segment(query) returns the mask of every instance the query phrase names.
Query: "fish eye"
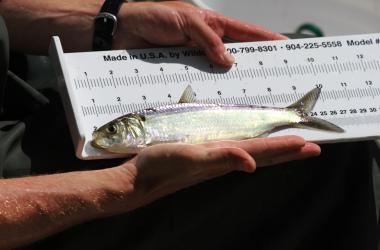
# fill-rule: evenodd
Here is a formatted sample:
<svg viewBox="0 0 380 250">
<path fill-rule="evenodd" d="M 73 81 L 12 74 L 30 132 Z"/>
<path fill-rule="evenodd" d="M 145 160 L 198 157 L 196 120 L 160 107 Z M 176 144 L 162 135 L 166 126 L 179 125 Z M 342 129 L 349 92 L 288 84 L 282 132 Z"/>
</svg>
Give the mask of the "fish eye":
<svg viewBox="0 0 380 250">
<path fill-rule="evenodd" d="M 117 131 L 117 127 L 114 125 L 109 125 L 106 129 L 107 132 L 111 134 L 115 134 Z"/>
</svg>

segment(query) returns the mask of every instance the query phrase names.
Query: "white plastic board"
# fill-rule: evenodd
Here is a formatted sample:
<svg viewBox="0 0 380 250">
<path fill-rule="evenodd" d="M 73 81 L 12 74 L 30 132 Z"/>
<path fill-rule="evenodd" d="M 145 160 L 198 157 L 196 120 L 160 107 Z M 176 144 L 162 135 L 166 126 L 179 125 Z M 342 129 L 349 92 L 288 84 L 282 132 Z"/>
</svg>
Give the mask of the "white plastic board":
<svg viewBox="0 0 380 250">
<path fill-rule="evenodd" d="M 93 148 L 89 143 L 94 129 L 115 118 L 124 114 L 145 108 L 158 106 L 177 102 L 185 87 L 190 83 L 200 101 L 218 103 L 242 103 L 278 107 L 285 107 L 316 86 L 322 87 L 322 93 L 311 115 L 333 122 L 347 130 L 343 134 L 303 129 L 288 129 L 277 132 L 271 135 L 297 134 L 304 137 L 308 140 L 320 142 L 330 142 L 374 138 L 380 136 L 380 33 L 350 36 L 334 37 L 279 41 L 227 44 L 228 50 L 236 57 L 236 64 L 230 69 L 224 69 L 211 64 L 199 49 L 179 48 L 169 48 L 134 50 L 121 50 L 98 52 L 64 53 L 58 37 L 53 38 L 50 54 L 57 70 L 61 92 L 77 155 L 81 159 L 91 159 L 117 157 Z"/>
</svg>

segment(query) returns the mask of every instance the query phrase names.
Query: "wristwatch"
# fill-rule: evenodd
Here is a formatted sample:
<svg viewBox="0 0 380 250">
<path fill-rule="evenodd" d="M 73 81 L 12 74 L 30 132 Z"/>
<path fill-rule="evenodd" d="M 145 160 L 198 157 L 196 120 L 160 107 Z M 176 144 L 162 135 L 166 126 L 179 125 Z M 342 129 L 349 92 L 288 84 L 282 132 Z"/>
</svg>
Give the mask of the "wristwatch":
<svg viewBox="0 0 380 250">
<path fill-rule="evenodd" d="M 112 47 L 112 41 L 117 29 L 117 21 L 118 23 L 117 16 L 118 12 L 122 4 L 128 2 L 125 0 L 105 0 L 99 13 L 95 18 L 94 23 L 94 29 L 92 49 L 95 51 L 106 50 L 110 50 Z"/>
</svg>

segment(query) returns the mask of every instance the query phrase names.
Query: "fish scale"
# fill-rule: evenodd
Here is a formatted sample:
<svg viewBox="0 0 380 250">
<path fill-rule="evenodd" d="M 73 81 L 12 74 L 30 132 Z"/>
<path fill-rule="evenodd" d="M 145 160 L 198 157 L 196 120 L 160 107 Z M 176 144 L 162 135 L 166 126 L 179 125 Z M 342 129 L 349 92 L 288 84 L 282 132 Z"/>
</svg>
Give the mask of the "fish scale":
<svg viewBox="0 0 380 250">
<path fill-rule="evenodd" d="M 196 103 L 195 94 L 189 84 L 182 95 L 178 104 L 146 109 L 139 112 L 131 113 L 116 119 L 104 125 L 93 133 L 92 145 L 96 148 L 115 153 L 135 153 L 144 148 L 156 144 L 177 142 L 196 144 L 220 140 L 236 140 L 255 137 L 272 132 L 275 129 L 287 127 L 308 127 L 337 132 L 345 131 L 337 126 L 321 119 L 308 117 L 308 113 L 312 110 L 321 92 L 320 88 L 314 88 L 299 100 L 288 107 L 282 108 L 260 107 L 249 105 L 205 104 Z"/>
<path fill-rule="evenodd" d="M 189 143 L 201 143 L 207 141 L 230 139 L 239 139 L 255 137 L 278 126 L 301 122 L 300 118 L 294 111 L 281 109 L 270 109 L 247 107 L 240 105 L 221 105 L 199 104 L 193 104 L 189 105 L 180 105 L 166 106 L 156 113 L 150 112 L 145 113 L 145 119 L 144 126 L 146 130 L 146 139 L 148 143 L 160 142 L 179 141 Z"/>
</svg>

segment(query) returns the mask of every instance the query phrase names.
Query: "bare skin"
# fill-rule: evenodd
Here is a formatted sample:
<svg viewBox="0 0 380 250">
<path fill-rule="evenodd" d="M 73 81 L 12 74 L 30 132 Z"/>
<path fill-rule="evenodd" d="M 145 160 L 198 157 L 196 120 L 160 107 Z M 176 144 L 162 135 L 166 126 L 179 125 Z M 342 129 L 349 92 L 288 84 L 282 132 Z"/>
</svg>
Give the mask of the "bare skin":
<svg viewBox="0 0 380 250">
<path fill-rule="evenodd" d="M 61 174 L 0 180 L 0 249 L 7 249 L 22 246 L 46 237 L 77 224 L 94 219 L 127 212 L 149 203 L 161 197 L 204 181 L 235 171 L 253 172 L 259 167 L 316 156 L 320 154 L 319 146 L 294 136 L 274 138 L 216 142 L 201 145 L 171 144 L 153 146 L 146 149 L 122 165 L 102 170 L 65 173 Z M 225 52 L 221 37 L 227 37 L 239 41 L 285 39 L 285 37 L 257 26 L 240 22 L 211 11 L 201 10 L 187 4 L 176 2 L 165 2 L 161 3 L 136 3 L 123 5 L 119 15 L 120 25 L 114 41 L 115 48 L 131 48 L 170 45 L 198 46 L 204 50 L 211 61 L 229 67 L 233 62 L 233 58 Z M 0 13 L 6 20 L 10 36 L 10 43 L 13 50 L 28 53 L 47 54 L 51 35 L 59 35 L 63 43 L 65 51 L 75 51 L 90 50 L 93 30 L 93 20 L 103 1 L 99 0 L 76 1 L 68 0 L 0 0 Z"/>
<path fill-rule="evenodd" d="M 209 143 L 201 145 L 173 144 L 166 144 L 153 146 L 146 149 L 132 159 L 119 166 L 102 170 L 75 172 L 51 175 L 0 180 L 0 249 L 7 249 L 22 246 L 63 230 L 74 225 L 95 219 L 127 212 L 142 206 L 162 197 L 204 181 L 221 176 L 233 171 L 255 172 L 256 168 L 316 156 L 320 154 L 320 148 L 316 145 L 305 141 L 301 138 L 294 136 L 260 139 L 253 139 L 242 141 L 226 141 Z"/>
<path fill-rule="evenodd" d="M 135 4 L 134 6 L 128 5 L 123 5 L 120 17 L 122 21 L 116 36 L 115 44 L 115 48 L 138 48 L 142 46 L 149 47 L 160 45 L 180 45 L 195 46 L 204 50 L 209 59 L 213 62 L 223 66 L 231 66 L 234 62 L 234 58 L 226 51 L 221 38 L 226 37 L 233 40 L 239 41 L 276 40 L 287 39 L 286 37 L 268 30 L 262 27 L 253 24 L 249 24 L 236 20 L 213 11 L 196 8 L 189 4 L 175 1 L 171 2 L 164 2 L 155 5 L 148 2 Z M 143 23 L 147 25 L 134 25 L 137 23 Z M 165 32 L 156 32 L 160 30 Z"/>
<path fill-rule="evenodd" d="M 204 50 L 211 61 L 223 66 L 229 66 L 233 64 L 234 60 L 232 56 L 226 52 L 221 38 L 226 37 L 238 41 L 276 40 L 287 39 L 286 37 L 256 25 L 245 23 L 210 10 L 202 10 L 185 3 L 174 1 L 168 1 L 159 3 L 145 2 L 123 4 L 118 16 L 119 20 L 118 30 L 114 40 L 114 48 L 118 49 L 133 48 L 138 48 L 167 45 L 196 46 Z M 0 5 L 0 14 L 5 18 L 9 30 L 11 46 L 14 50 L 31 53 L 47 54 L 50 39 L 52 35 L 60 35 L 65 52 L 91 50 L 94 17 L 98 12 L 103 1 L 97 0 L 84 1 L 54 0 L 47 1 L 37 0 L 1 0 Z"/>
</svg>

